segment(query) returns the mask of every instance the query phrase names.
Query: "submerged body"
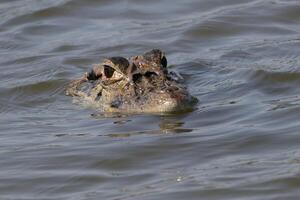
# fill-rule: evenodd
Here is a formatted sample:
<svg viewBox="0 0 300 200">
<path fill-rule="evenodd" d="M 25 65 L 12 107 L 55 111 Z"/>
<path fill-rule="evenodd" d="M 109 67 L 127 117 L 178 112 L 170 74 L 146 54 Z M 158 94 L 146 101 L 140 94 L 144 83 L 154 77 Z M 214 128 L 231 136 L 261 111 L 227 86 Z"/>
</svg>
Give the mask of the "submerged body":
<svg viewBox="0 0 300 200">
<path fill-rule="evenodd" d="M 81 78 L 73 81 L 69 84 L 66 90 L 66 94 L 85 101 L 90 104 L 99 108 L 105 112 L 150 113 L 173 112 L 191 109 L 197 100 L 195 97 L 191 96 L 185 87 L 177 81 L 167 69 L 167 61 L 165 56 L 159 49 L 154 49 L 142 55 L 131 57 L 128 60 L 122 57 L 114 57 L 105 59 L 101 64 L 95 65 L 90 73 L 86 74 Z"/>
</svg>

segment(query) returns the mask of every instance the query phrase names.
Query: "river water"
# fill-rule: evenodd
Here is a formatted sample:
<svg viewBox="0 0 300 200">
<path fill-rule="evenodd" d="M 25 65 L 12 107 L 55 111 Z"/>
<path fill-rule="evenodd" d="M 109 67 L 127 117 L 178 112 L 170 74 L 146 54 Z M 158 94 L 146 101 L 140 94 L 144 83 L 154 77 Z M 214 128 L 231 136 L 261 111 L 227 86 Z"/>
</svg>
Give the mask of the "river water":
<svg viewBox="0 0 300 200">
<path fill-rule="evenodd" d="M 300 0 L 294 0 L 159 0 L 150 1 L 126 0 L 122 1 L 110 0 L 0 0 L 0 200 L 71 200 L 75 199 L 136 200 L 229 199 L 247 200 L 260 199 L 269 200 L 300 199 L 300 86 Z M 105 56 L 130 56 L 153 48 L 159 48 L 165 51 L 171 68 L 182 74 L 191 93 L 200 100 L 193 112 L 171 115 L 126 115 L 112 116 L 102 115 L 95 110 L 74 103 L 70 97 L 64 95 L 64 88 L 69 81 L 80 76 Z"/>
</svg>

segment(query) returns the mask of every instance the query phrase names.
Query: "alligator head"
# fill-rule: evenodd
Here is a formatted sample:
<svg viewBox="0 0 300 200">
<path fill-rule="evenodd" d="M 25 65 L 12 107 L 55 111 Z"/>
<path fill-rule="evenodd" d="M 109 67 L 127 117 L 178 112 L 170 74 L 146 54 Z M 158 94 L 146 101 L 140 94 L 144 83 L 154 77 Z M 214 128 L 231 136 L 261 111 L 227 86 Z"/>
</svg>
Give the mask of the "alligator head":
<svg viewBox="0 0 300 200">
<path fill-rule="evenodd" d="M 92 70 L 81 78 L 73 81 L 69 84 L 66 90 L 66 94 L 85 101 L 99 108 L 105 112 L 115 112 L 138 113 L 146 112 L 150 113 L 173 112 L 191 109 L 197 100 L 196 98 L 190 95 L 185 86 L 179 83 L 172 73 L 168 72 L 167 65 L 167 60 L 165 54 L 158 49 L 154 49 L 141 55 L 135 56 L 128 59 L 121 57 L 112 57 L 104 59 L 102 63 L 94 65 Z"/>
</svg>

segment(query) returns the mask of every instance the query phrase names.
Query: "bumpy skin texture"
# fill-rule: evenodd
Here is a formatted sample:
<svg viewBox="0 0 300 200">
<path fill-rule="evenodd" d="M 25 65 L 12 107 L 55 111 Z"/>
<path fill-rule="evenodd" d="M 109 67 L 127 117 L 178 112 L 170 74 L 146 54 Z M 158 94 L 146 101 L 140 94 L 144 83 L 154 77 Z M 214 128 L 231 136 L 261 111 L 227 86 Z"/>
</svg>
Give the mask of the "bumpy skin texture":
<svg viewBox="0 0 300 200">
<path fill-rule="evenodd" d="M 189 94 L 187 90 L 184 86 L 177 82 L 167 70 L 167 61 L 163 52 L 158 49 L 154 49 L 141 55 L 131 57 L 128 60 L 122 57 L 113 57 L 105 59 L 101 64 L 94 65 L 91 72 L 85 74 L 82 78 L 72 81 L 67 87 L 66 94 L 82 100 L 101 109 L 102 111 L 107 112 L 146 113 L 158 113 L 173 112 L 191 109 L 198 100 Z"/>
</svg>

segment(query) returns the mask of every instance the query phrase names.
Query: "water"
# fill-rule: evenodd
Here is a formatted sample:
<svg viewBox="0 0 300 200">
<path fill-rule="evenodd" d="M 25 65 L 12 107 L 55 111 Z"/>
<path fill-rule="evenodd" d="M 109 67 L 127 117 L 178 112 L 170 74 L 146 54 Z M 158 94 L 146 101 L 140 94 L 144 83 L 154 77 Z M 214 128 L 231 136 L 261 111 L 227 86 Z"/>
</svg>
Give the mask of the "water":
<svg viewBox="0 0 300 200">
<path fill-rule="evenodd" d="M 300 86 L 300 2 L 296 0 L 227 0 L 145 1 L 129 0 L 125 1 L 71 0 L 1 0 L 0 5 L 0 188 L 0 200 L 51 200 L 70 199 L 140 200 L 213 199 L 263 200 L 300 199 L 300 133 Z M 161 48 L 166 52 L 171 68 L 182 74 L 191 93 L 200 100 L 195 111 L 176 115 L 159 116 L 155 115 L 113 116 L 100 116 L 95 110 L 72 103 L 72 99 L 64 94 L 64 88 L 69 81 L 80 76 L 95 63 L 99 62 L 105 56 L 128 56 L 141 53 L 152 48 Z"/>
</svg>

